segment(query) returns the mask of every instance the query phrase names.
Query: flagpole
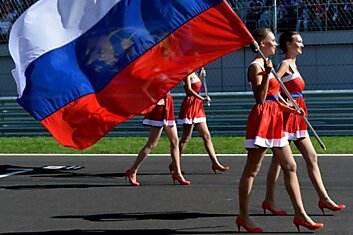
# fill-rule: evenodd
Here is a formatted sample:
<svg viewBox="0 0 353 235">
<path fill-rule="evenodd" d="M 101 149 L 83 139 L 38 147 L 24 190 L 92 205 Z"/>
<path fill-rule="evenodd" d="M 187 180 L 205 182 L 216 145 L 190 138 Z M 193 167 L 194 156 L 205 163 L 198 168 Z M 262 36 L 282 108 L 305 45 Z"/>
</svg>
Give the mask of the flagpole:
<svg viewBox="0 0 353 235">
<path fill-rule="evenodd" d="M 293 104 L 296 110 L 299 111 L 300 109 L 300 108 L 289 92 L 285 86 L 283 82 L 278 76 L 273 67 L 272 69 L 272 73 L 273 73 L 280 84 L 282 89 L 286 95 L 290 100 Z M 326 150 L 326 146 L 325 145 L 320 138 L 308 120 L 304 115 L 301 115 L 301 116 L 306 123 L 310 130 L 311 130 L 322 149 Z M 258 53 L 259 53 L 262 58 L 265 59 L 267 59 L 266 58 L 263 53 L 260 49 L 258 44 L 255 40 L 250 46 L 253 52 Z"/>
<path fill-rule="evenodd" d="M 201 69 L 201 74 L 203 77 L 204 86 L 205 96 L 208 97 L 207 83 L 206 80 L 206 72 L 203 66 Z M 210 106 L 210 102 L 211 101 L 207 100 L 207 105 Z"/>
</svg>

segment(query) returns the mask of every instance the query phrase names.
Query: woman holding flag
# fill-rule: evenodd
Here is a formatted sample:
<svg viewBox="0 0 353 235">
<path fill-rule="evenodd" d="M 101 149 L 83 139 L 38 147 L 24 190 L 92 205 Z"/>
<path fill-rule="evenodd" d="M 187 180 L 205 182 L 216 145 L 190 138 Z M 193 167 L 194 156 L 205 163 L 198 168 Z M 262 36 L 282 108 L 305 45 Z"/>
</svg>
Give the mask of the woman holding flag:
<svg viewBox="0 0 353 235">
<path fill-rule="evenodd" d="M 139 186 L 140 184 L 137 180 L 137 172 L 140 167 L 142 162 L 153 149 L 157 146 L 158 142 L 164 128 L 166 135 L 170 142 L 170 146 L 171 152 L 172 162 L 170 166 L 173 170 L 172 174 L 172 178 L 173 182 L 177 181 L 183 185 L 189 185 L 190 181 L 185 180 L 181 172 L 180 165 L 179 141 L 177 133 L 177 129 L 176 124 L 174 118 L 174 109 L 173 98 L 169 92 L 165 97 L 158 102 L 155 107 L 152 111 L 145 115 L 143 122 L 143 124 L 150 127 L 150 132 L 148 140 L 144 147 L 140 150 L 136 159 L 134 163 L 131 168 L 126 171 L 126 176 L 132 186 Z"/>
<path fill-rule="evenodd" d="M 308 135 L 307 126 L 304 120 L 300 116 L 284 112 L 284 129 L 289 141 L 293 141 L 305 160 L 309 177 L 317 193 L 319 199 L 318 206 L 324 214 L 324 208 L 328 209 L 332 211 L 337 211 L 345 208 L 345 205 L 337 205 L 329 196 L 324 185 L 319 168 L 317 154 Z M 277 74 L 281 78 L 287 89 L 300 108 L 304 110 L 307 117 L 307 108 L 302 94 L 305 84 L 297 68 L 296 61 L 296 57 L 302 53 L 304 46 L 302 38 L 298 32 L 290 31 L 285 31 L 280 36 L 280 47 L 284 54 L 285 52 L 285 57 L 281 63 Z M 273 214 L 278 215 L 287 214 L 283 211 L 277 210 L 274 201 L 274 194 L 275 184 L 278 178 L 280 171 L 280 166 L 275 156 L 272 160 L 267 177 L 267 190 L 266 197 L 263 203 L 263 208 L 269 210 Z"/>
<path fill-rule="evenodd" d="M 283 103 L 278 101 L 280 84 L 272 73 L 272 62 L 267 58 L 275 53 L 277 45 L 275 37 L 270 29 L 261 28 L 254 31 L 253 35 L 266 59 L 265 61 L 259 53 L 250 65 L 248 71 L 248 80 L 251 85 L 256 102 L 248 117 L 245 146 L 248 152 L 247 161 L 242 174 L 239 184 L 239 214 L 235 221 L 239 231 L 242 226 L 247 232 L 263 232 L 263 229 L 254 226 L 249 216 L 249 204 L 251 191 L 254 180 L 260 169 L 262 161 L 266 154 L 267 148 L 271 148 L 284 173 L 285 185 L 293 206 L 295 215 L 293 221 L 299 231 L 299 226 L 303 226 L 311 230 L 317 229 L 323 227 L 323 224 L 314 222 L 307 214 L 303 205 L 299 184 L 296 171 L 296 164 L 283 129 L 283 110 L 299 114 L 299 112 Z"/>
<path fill-rule="evenodd" d="M 182 103 L 179 114 L 178 124 L 183 125 L 182 137 L 179 144 L 179 150 L 181 154 L 190 140 L 191 140 L 193 129 L 195 127 L 199 133 L 203 141 L 206 150 L 209 156 L 212 163 L 211 168 L 216 174 L 216 170 L 224 172 L 230 169 L 230 168 L 219 163 L 214 148 L 209 130 L 206 121 L 206 116 L 205 111 L 203 105 L 203 100 L 208 102 L 212 99 L 206 94 L 206 96 L 202 96 L 199 94 L 201 90 L 202 86 L 202 81 L 206 75 L 206 71 L 202 68 L 199 74 L 195 72 L 186 77 L 183 82 L 186 95 Z"/>
</svg>

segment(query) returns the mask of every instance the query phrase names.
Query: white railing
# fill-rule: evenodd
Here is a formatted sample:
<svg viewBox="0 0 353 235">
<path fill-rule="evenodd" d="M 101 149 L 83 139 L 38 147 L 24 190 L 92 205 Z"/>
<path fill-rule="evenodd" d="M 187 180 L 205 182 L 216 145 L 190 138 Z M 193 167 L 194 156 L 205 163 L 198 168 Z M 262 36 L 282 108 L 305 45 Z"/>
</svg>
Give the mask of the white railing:
<svg viewBox="0 0 353 235">
<path fill-rule="evenodd" d="M 309 91 L 304 93 L 309 112 L 309 121 L 320 136 L 341 135 L 353 135 L 353 90 L 337 91 Z M 225 136 L 244 136 L 246 127 L 246 123 L 248 114 L 255 102 L 251 92 L 230 92 L 226 93 L 209 93 L 212 99 L 211 106 L 205 106 L 208 125 L 212 135 Z M 0 136 L 48 136 L 49 134 L 42 125 L 25 111 L 22 107 L 17 104 L 15 97 L 0 97 Z M 108 133 L 108 136 L 148 136 L 148 130 L 142 126 L 142 116 L 138 116 L 121 124 Z M 182 93 L 178 94 L 174 94 L 176 118 L 177 117 L 182 99 L 186 95 Z"/>
</svg>

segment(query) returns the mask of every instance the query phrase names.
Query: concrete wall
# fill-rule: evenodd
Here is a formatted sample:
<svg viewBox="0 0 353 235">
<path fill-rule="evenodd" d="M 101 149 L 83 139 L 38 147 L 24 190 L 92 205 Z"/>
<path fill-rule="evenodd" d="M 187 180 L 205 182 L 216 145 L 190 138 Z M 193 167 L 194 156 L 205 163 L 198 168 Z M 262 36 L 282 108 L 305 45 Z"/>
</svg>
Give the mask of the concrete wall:
<svg viewBox="0 0 353 235">
<path fill-rule="evenodd" d="M 352 75 L 353 63 L 353 30 L 348 31 L 342 31 L 303 33 L 303 39 L 306 46 L 304 49 L 304 53 L 298 59 L 298 64 L 303 76 L 306 81 L 306 90 L 316 90 L 349 89 L 353 87 L 353 79 Z"/>
<path fill-rule="evenodd" d="M 302 33 L 305 46 L 304 53 L 298 57 L 298 64 L 300 71 L 306 82 L 306 90 L 320 90 L 353 89 L 353 77 L 351 74 L 353 70 L 353 30 L 349 31 L 336 31 L 312 32 Z M 207 65 L 207 78 L 208 88 L 210 92 L 222 92 L 249 91 L 250 88 L 246 80 L 246 74 L 247 66 L 255 56 L 248 47 L 240 50 L 225 56 Z M 0 96 L 16 96 L 16 85 L 11 75 L 11 70 L 15 67 L 10 56 L 6 45 L 0 45 Z M 281 58 L 281 54 L 273 58 L 274 64 L 278 64 Z M 178 85 L 173 92 L 182 92 L 182 86 Z"/>
</svg>

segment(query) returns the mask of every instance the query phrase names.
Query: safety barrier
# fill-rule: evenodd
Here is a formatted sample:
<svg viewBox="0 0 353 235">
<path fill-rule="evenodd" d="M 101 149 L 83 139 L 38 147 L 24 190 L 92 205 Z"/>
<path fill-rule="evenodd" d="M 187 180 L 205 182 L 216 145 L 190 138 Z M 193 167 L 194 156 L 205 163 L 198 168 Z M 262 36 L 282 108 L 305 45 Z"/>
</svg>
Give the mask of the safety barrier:
<svg viewBox="0 0 353 235">
<path fill-rule="evenodd" d="M 309 112 L 309 120 L 312 125 L 318 134 L 323 136 L 342 135 L 353 135 L 353 90 L 342 90 L 340 91 L 310 91 L 304 93 L 305 98 Z M 247 116 L 254 102 L 251 92 L 244 92 L 236 93 L 211 93 L 211 106 L 205 105 L 208 126 L 213 136 L 244 136 L 246 125 Z M 50 135 L 42 125 L 25 111 L 22 107 L 18 105 L 15 97 L 0 97 L 0 136 L 46 136 Z M 137 116 L 119 125 L 107 134 L 107 136 L 148 136 L 148 128 L 142 126 L 142 122 L 143 116 Z M 174 94 L 175 112 L 176 117 L 177 117 L 184 94 Z M 181 129 L 179 126 L 179 133 Z"/>
</svg>

